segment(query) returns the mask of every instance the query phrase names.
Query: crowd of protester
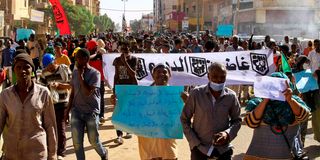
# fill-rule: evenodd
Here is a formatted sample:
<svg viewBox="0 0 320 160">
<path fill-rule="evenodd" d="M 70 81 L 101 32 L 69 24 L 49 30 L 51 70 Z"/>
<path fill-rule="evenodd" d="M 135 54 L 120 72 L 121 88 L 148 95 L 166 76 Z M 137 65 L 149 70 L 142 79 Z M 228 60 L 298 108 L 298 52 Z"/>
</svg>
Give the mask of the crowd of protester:
<svg viewBox="0 0 320 160">
<path fill-rule="evenodd" d="M 20 40 L 16 42 L 12 40 L 0 41 L 0 135 L 2 135 L 4 144 L 2 150 L 6 159 L 19 159 L 23 157 L 31 160 L 46 159 L 64 159 L 66 148 L 66 139 L 65 131 L 67 124 L 71 124 L 72 140 L 76 155 L 78 160 L 85 159 L 83 144 L 84 131 L 87 130 L 89 142 L 103 160 L 108 158 L 108 151 L 103 147 L 99 138 L 99 123 L 105 123 L 105 106 L 104 99 L 105 87 L 112 89 L 103 72 L 102 54 L 122 53 L 112 62 L 115 69 L 114 85 L 128 84 L 137 85 L 136 71 L 138 63 L 135 53 L 158 54 L 183 53 L 216 53 L 268 49 L 272 51 L 277 69 L 271 76 L 290 80 L 285 91 L 286 102 L 264 99 L 255 97 L 251 86 L 246 85 L 225 87 L 226 70 L 225 66 L 214 62 L 208 69 L 209 84 L 195 88 L 182 96 L 185 104 L 181 119 L 185 135 L 190 145 L 191 159 L 195 160 L 215 157 L 219 159 L 231 159 L 233 152 L 230 142 L 235 138 L 240 128 L 240 106 L 246 106 L 247 113 L 244 119 L 248 126 L 254 129 L 253 138 L 244 159 L 286 159 L 292 156 L 307 159 L 307 155 L 304 149 L 304 144 L 307 128 L 309 112 L 312 116 L 312 126 L 315 140 L 320 142 L 320 98 L 318 89 L 304 93 L 299 93 L 295 86 L 294 73 L 310 69 L 319 85 L 320 43 L 319 39 L 307 41 L 307 45 L 302 44 L 297 38 L 284 37 L 283 41 L 276 41 L 267 35 L 263 41 L 255 41 L 253 35 L 248 39 L 242 39 L 237 36 L 227 37 L 216 37 L 207 32 L 199 36 L 186 33 L 182 34 L 166 33 L 168 34 L 152 33 L 132 34 L 125 36 L 121 34 L 109 32 L 96 35 L 82 36 L 77 37 L 63 36 L 56 37 L 48 36 L 44 39 L 38 39 L 33 33 L 28 40 Z M 156 158 L 171 159 L 178 159 L 175 151 L 177 143 L 173 140 L 155 139 L 143 137 L 139 137 L 139 148 L 141 159 L 152 159 Z M 159 86 L 169 85 L 168 80 L 171 76 L 171 69 L 162 64 L 157 64 L 152 73 L 154 80 L 154 85 Z M 218 113 L 204 109 L 195 114 L 194 109 L 209 107 L 213 100 L 213 107 L 226 107 Z M 287 59 L 292 71 L 283 71 L 281 53 Z M 115 143 L 123 144 L 123 131 L 117 130 Z M 281 121 L 274 117 L 274 113 L 283 116 L 285 120 Z M 274 132 L 273 128 L 280 126 L 280 134 Z M 112 103 L 116 105 L 116 94 L 112 95 Z M 207 93 L 212 94 L 209 98 L 204 97 Z M 124 135 L 131 139 L 131 133 Z M 157 79 L 160 75 L 164 77 Z"/>
</svg>

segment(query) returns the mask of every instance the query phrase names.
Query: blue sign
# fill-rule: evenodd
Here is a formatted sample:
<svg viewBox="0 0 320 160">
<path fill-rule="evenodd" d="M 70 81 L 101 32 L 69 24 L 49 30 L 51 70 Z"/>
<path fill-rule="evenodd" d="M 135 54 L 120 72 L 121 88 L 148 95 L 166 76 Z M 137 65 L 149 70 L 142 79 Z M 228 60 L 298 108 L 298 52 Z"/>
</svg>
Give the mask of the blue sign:
<svg viewBox="0 0 320 160">
<path fill-rule="evenodd" d="M 29 29 L 19 28 L 21 29 L 17 29 L 16 34 L 16 41 L 27 39 L 28 40 L 30 36 L 30 35 L 35 33 L 34 30 L 30 29 Z"/>
<path fill-rule="evenodd" d="M 313 74 L 311 70 L 309 68 L 308 70 L 300 71 L 302 72 L 294 73 L 294 75 L 295 79 L 297 88 L 301 93 L 305 93 L 311 91 L 319 89 L 319 87 L 317 81 L 313 76 Z"/>
<path fill-rule="evenodd" d="M 180 96 L 183 91 L 183 86 L 148 86 L 126 85 L 116 85 L 115 92 L 116 92 L 117 102 L 112 118 L 112 122 L 116 129 L 124 131 L 145 137 L 160 138 L 183 139 L 183 133 L 182 126 L 180 120 L 180 116 L 184 105 L 182 100 Z"/>
<path fill-rule="evenodd" d="M 224 36 L 229 37 L 233 35 L 233 30 L 234 26 L 232 25 L 218 25 L 216 33 L 216 36 Z"/>
</svg>

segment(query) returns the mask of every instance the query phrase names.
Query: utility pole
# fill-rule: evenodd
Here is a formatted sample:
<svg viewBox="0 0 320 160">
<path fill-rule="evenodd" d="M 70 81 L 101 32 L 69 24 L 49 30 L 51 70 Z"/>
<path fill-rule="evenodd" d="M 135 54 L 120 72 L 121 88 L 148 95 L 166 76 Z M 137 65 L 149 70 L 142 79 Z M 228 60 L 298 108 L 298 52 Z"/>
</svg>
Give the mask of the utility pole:
<svg viewBox="0 0 320 160">
<path fill-rule="evenodd" d="M 199 0 L 197 0 L 196 15 L 197 13 L 197 38 L 199 38 L 199 29 L 200 25 L 199 12 Z"/>
<path fill-rule="evenodd" d="M 120 0 L 124 2 L 124 14 L 125 16 L 126 3 L 128 0 Z"/>
<path fill-rule="evenodd" d="M 124 13 L 123 13 L 123 19 L 122 19 L 122 30 L 125 33 L 124 31 L 126 30 L 127 26 L 125 26 L 126 25 L 126 22 L 125 22 L 125 24 L 124 24 L 124 21 L 126 21 L 125 17 L 127 17 L 125 16 L 125 10 L 126 10 L 126 3 L 128 0 L 120 0 L 124 2 Z M 125 28 L 124 28 L 125 27 Z"/>
<path fill-rule="evenodd" d="M 237 35 L 238 33 L 238 27 L 239 17 L 238 19 L 239 15 L 240 4 L 240 0 L 237 0 L 236 9 L 235 8 L 234 19 L 234 35 Z"/>
</svg>

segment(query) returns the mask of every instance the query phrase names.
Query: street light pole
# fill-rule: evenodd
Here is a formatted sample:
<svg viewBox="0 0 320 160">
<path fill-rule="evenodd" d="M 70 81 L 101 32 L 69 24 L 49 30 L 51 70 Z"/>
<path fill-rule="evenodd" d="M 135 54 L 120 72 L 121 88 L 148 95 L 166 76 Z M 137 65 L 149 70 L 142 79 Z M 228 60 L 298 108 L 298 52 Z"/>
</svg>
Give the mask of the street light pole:
<svg viewBox="0 0 320 160">
<path fill-rule="evenodd" d="M 200 26 L 199 13 L 199 0 L 197 0 L 197 6 L 196 10 L 197 18 L 197 38 L 199 38 L 199 26 L 200 28 L 199 24 Z"/>
<path fill-rule="evenodd" d="M 128 0 L 120 0 L 124 2 L 124 17 L 125 15 L 126 3 Z"/>
<path fill-rule="evenodd" d="M 120 0 L 124 2 L 124 10 L 122 22 L 122 31 L 125 32 L 127 26 L 124 26 L 124 19 L 126 22 L 125 16 L 126 2 L 129 0 Z M 126 25 L 126 24 L 125 23 L 125 25 Z M 124 27 L 125 27 L 125 28 L 124 29 Z"/>
</svg>

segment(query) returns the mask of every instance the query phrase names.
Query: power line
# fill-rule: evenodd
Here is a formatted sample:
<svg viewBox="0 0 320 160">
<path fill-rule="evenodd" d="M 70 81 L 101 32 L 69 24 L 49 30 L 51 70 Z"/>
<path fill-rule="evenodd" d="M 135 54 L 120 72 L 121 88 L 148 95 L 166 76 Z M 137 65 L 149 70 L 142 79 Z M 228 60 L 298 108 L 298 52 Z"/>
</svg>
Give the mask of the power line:
<svg viewBox="0 0 320 160">
<path fill-rule="evenodd" d="M 154 10 L 127 10 L 126 8 L 126 12 L 151 12 Z M 105 10 L 119 12 L 123 12 L 123 10 L 119 9 L 104 8 L 100 8 L 101 10 Z"/>
</svg>

